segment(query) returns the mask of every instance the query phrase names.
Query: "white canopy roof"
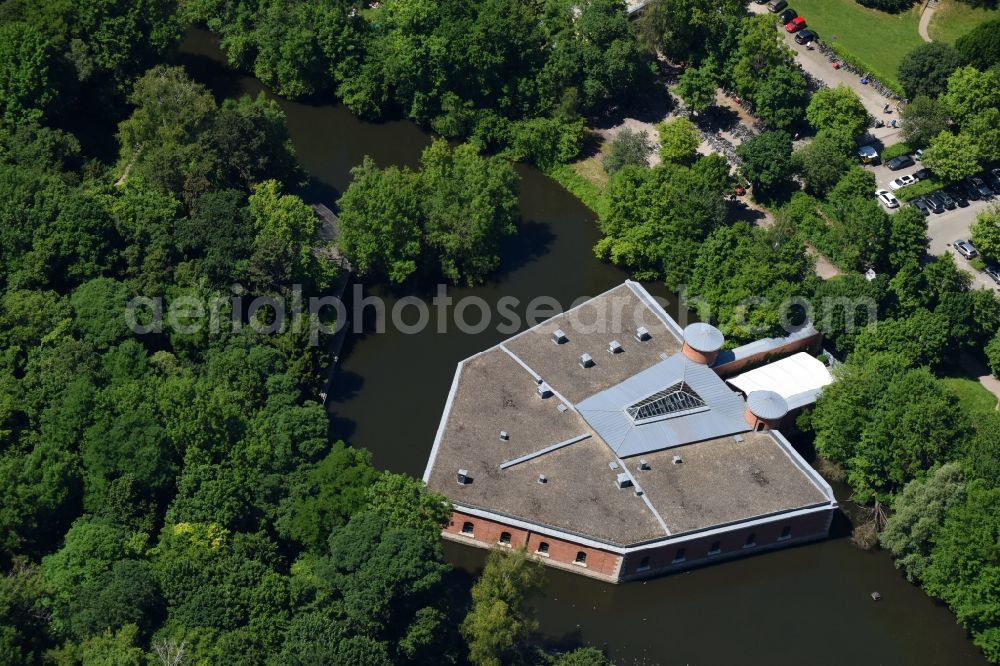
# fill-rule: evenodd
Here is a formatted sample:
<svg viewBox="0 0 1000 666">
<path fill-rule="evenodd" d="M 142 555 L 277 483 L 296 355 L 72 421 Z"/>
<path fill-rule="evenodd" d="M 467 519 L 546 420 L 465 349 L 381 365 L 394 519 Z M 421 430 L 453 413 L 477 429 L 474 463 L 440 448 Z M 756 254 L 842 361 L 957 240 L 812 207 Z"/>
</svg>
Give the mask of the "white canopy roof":
<svg viewBox="0 0 1000 666">
<path fill-rule="evenodd" d="M 747 395 L 755 391 L 772 391 L 785 398 L 791 405 L 802 402 L 791 398 L 805 394 L 818 395 L 821 389 L 832 382 L 833 378 L 827 367 L 820 361 L 806 352 L 800 352 L 790 356 L 728 379 L 729 383 Z"/>
</svg>

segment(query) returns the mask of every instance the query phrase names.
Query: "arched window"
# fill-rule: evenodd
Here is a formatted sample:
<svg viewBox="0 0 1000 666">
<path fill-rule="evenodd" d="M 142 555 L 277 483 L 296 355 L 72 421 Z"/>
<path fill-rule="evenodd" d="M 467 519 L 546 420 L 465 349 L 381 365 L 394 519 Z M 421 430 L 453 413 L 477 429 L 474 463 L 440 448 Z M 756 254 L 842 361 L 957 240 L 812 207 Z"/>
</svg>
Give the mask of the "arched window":
<svg viewBox="0 0 1000 666">
<path fill-rule="evenodd" d="M 509 546 L 511 542 L 511 537 L 512 539 L 511 533 L 505 531 L 501 533 L 499 541 L 500 544 Z"/>
<path fill-rule="evenodd" d="M 461 530 L 462 534 L 472 536 L 474 533 L 474 526 L 472 522 L 464 522 Z"/>
<path fill-rule="evenodd" d="M 540 542 L 537 549 L 538 554 L 547 556 L 549 552 L 549 544 L 546 542 Z"/>
<path fill-rule="evenodd" d="M 587 556 L 584 551 L 580 551 L 576 554 L 575 563 L 581 565 L 586 565 Z"/>
</svg>

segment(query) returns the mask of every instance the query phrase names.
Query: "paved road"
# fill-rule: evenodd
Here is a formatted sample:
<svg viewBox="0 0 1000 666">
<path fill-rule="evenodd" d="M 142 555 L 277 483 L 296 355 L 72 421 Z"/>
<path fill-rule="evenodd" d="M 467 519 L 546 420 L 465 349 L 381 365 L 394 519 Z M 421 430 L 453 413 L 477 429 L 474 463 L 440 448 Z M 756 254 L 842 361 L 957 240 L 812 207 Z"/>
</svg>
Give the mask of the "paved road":
<svg viewBox="0 0 1000 666">
<path fill-rule="evenodd" d="M 957 240 L 968 240 L 970 235 L 969 230 L 979 212 L 998 203 L 998 197 L 987 200 L 971 201 L 967 208 L 958 208 L 939 214 L 931 214 L 928 218 L 929 253 L 938 257 L 948 251 L 955 256 L 958 265 L 973 274 L 973 286 L 1000 291 L 1000 287 L 982 272 L 976 270 L 952 248 L 951 244 Z M 902 175 L 913 173 L 922 167 L 918 162 L 916 166 L 896 171 L 891 171 L 883 165 L 869 168 L 875 172 L 877 187 L 887 189 L 890 181 Z"/>
<path fill-rule="evenodd" d="M 810 51 L 796 43 L 792 34 L 787 33 L 784 29 L 779 29 L 789 47 L 795 51 L 797 60 L 804 70 L 832 88 L 842 84 L 848 86 L 856 92 L 872 116 L 886 120 L 887 126 L 883 128 L 873 128 L 868 132 L 875 138 L 882 142 L 885 147 L 901 141 L 900 130 L 888 127 L 888 123 L 894 118 L 898 119 L 898 115 L 894 110 L 892 114 L 883 114 L 883 107 L 891 101 L 867 85 L 861 85 L 859 76 L 842 69 L 834 69 L 826 57 L 816 49 Z M 769 14 L 765 6 L 750 2 L 749 11 L 756 14 Z M 831 36 L 819 34 L 820 41 Z M 805 16 L 807 23 L 809 17 Z"/>
</svg>

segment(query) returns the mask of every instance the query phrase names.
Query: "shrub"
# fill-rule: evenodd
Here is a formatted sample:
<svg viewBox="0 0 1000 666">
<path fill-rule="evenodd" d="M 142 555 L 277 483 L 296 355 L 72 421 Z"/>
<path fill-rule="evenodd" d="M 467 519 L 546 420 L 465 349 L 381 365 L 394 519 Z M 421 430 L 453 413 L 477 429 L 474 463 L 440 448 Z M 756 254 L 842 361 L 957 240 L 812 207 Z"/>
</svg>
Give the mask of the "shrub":
<svg viewBox="0 0 1000 666">
<path fill-rule="evenodd" d="M 627 165 L 645 166 L 647 162 L 647 157 L 653 148 L 647 132 L 643 131 L 637 132 L 627 127 L 620 130 L 610 143 L 610 150 L 603 160 L 603 168 L 608 174 L 612 174 Z"/>
<path fill-rule="evenodd" d="M 910 155 L 915 151 L 909 144 L 901 141 L 900 143 L 894 144 L 886 148 L 881 155 L 881 160 L 885 162 L 899 156 Z"/>
<path fill-rule="evenodd" d="M 922 196 L 941 189 L 944 185 L 934 179 L 927 179 L 899 189 L 894 193 L 897 199 L 901 201 L 909 201 L 917 197 Z"/>
</svg>

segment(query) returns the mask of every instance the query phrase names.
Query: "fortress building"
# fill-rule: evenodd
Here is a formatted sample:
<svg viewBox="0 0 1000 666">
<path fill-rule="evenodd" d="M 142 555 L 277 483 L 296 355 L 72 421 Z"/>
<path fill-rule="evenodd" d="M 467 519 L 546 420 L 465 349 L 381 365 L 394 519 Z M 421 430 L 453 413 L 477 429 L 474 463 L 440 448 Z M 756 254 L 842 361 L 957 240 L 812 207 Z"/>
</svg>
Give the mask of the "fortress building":
<svg viewBox="0 0 1000 666">
<path fill-rule="evenodd" d="M 723 333 L 709 324 L 695 323 L 681 329 L 640 284 L 631 281 L 459 363 L 424 476 L 429 488 L 450 498 L 455 510 L 443 534 L 448 539 L 482 547 L 522 547 L 546 564 L 612 582 L 639 578 L 827 537 L 836 502 L 831 488 L 800 456 L 777 430 L 789 412 L 811 403 L 832 378 L 824 365 L 808 352 L 817 352 L 821 336 L 808 326 L 785 338 L 766 339 L 725 351 Z"/>
</svg>

